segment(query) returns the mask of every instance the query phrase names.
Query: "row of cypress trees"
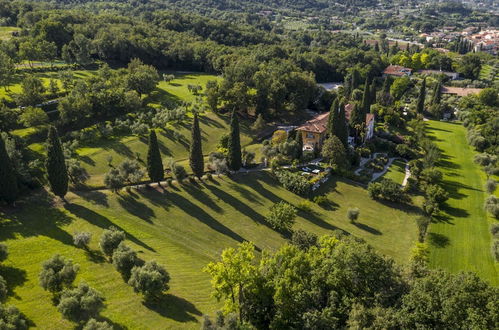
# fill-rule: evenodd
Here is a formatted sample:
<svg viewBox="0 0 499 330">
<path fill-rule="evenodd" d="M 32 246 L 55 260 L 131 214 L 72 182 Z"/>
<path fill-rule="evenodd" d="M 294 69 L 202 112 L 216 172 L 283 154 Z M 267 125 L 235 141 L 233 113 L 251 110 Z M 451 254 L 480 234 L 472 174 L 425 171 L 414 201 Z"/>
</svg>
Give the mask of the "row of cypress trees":
<svg viewBox="0 0 499 330">
<path fill-rule="evenodd" d="M 68 191 L 69 179 L 63 150 L 59 136 L 56 128 L 52 126 L 49 128 L 46 146 L 47 150 L 47 155 L 45 163 L 45 167 L 50 190 L 57 196 L 63 199 Z M 19 194 L 19 190 L 16 172 L 7 152 L 4 139 L 0 135 L 0 199 L 10 204 L 15 202 Z M 191 139 L 189 162 L 192 170 L 195 176 L 200 177 L 204 174 L 204 159 L 202 149 L 202 139 L 198 115 L 195 113 L 191 130 L 192 141 Z M 228 148 L 227 162 L 230 169 L 236 171 L 240 169 L 242 165 L 242 157 L 240 141 L 240 132 L 237 114 L 233 112 L 231 117 L 230 128 L 230 136 Z M 152 129 L 149 136 L 149 146 L 147 156 L 147 171 L 151 180 L 158 183 L 164 179 L 164 170 L 156 134 Z"/>
</svg>

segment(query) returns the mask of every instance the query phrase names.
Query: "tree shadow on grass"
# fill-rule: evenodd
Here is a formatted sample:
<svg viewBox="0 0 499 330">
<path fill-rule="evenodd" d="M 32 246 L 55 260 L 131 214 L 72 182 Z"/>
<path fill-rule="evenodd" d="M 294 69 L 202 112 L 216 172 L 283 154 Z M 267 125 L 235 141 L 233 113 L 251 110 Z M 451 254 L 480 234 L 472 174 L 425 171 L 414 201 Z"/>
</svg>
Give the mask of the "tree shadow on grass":
<svg viewBox="0 0 499 330">
<path fill-rule="evenodd" d="M 449 245 L 450 243 L 450 241 L 448 237 L 444 235 L 436 233 L 429 233 L 428 236 L 428 240 L 430 243 L 432 245 L 439 248 L 443 248 Z"/>
<path fill-rule="evenodd" d="M 224 213 L 222 208 L 207 194 L 202 190 L 207 186 L 202 186 L 196 183 L 195 184 L 189 185 L 184 185 L 183 187 L 184 191 L 185 191 L 194 198 L 198 200 L 204 205 L 205 205 L 214 211 L 218 213 Z"/>
<path fill-rule="evenodd" d="M 122 208 L 126 210 L 129 213 L 149 223 L 152 223 L 152 219 L 156 216 L 155 215 L 154 211 L 149 207 L 132 196 L 132 195 L 122 194 L 117 199 Z"/>
<path fill-rule="evenodd" d="M 17 295 L 15 294 L 14 289 L 19 286 L 22 286 L 27 280 L 27 274 L 25 270 L 5 265 L 1 264 L 0 267 L 0 275 L 4 278 L 7 283 L 8 291 L 7 296 L 16 298 L 17 299 L 22 299 Z"/>
<path fill-rule="evenodd" d="M 81 205 L 76 204 L 72 203 L 73 204 L 67 204 L 65 207 L 69 212 L 78 217 L 94 225 L 103 229 L 107 229 L 112 226 L 116 227 L 116 228 L 125 232 L 126 234 L 126 238 L 138 245 L 151 251 L 156 252 L 153 248 L 144 243 L 131 234 L 128 233 L 115 223 L 112 222 L 107 218 Z M 72 244 L 72 237 L 71 242 Z"/>
<path fill-rule="evenodd" d="M 232 207 L 237 211 L 243 214 L 254 221 L 264 225 L 268 226 L 268 224 L 263 216 L 257 212 L 251 207 L 241 201 L 230 194 L 215 186 L 208 185 L 207 187 L 213 194 L 226 203 Z"/>
<path fill-rule="evenodd" d="M 102 252 L 97 250 L 92 250 L 88 249 L 90 250 L 85 250 L 85 254 L 88 260 L 94 263 L 101 264 L 105 262 L 106 260 L 106 259 Z"/>
<path fill-rule="evenodd" d="M 238 234 L 233 231 L 229 228 L 222 224 L 210 215 L 204 210 L 200 207 L 196 205 L 186 198 L 176 193 L 172 192 L 166 192 L 167 198 L 175 205 L 181 209 L 187 214 L 193 218 L 198 220 L 214 230 L 231 238 L 239 242 L 245 242 L 246 240 Z"/>
<path fill-rule="evenodd" d="M 144 306 L 166 318 L 172 319 L 178 322 L 197 322 L 196 316 L 200 316 L 203 314 L 192 303 L 180 297 L 170 294 L 163 294 L 158 298 L 154 300 L 148 300 L 143 302 Z"/>
<path fill-rule="evenodd" d="M 230 185 L 231 189 L 235 190 L 236 191 L 240 194 L 246 199 L 250 202 L 255 203 L 262 205 L 263 203 L 260 201 L 261 199 L 258 195 L 244 187 L 243 185 L 239 184 L 231 183 Z"/>
<path fill-rule="evenodd" d="M 467 210 L 460 208 L 452 207 L 447 204 L 445 204 L 442 208 L 443 211 L 452 217 L 463 218 L 467 217 L 469 216 L 469 212 Z"/>
<path fill-rule="evenodd" d="M 200 116 L 199 119 L 200 123 L 207 126 L 212 126 L 218 128 L 222 128 L 226 127 L 219 122 L 207 116 Z"/>
<path fill-rule="evenodd" d="M 298 215 L 317 226 L 321 227 L 328 230 L 338 230 L 339 228 L 327 222 L 320 217 L 315 214 L 316 213 L 309 212 L 299 211 Z"/>
<path fill-rule="evenodd" d="M 109 207 L 107 195 L 104 193 L 96 190 L 92 191 L 85 191 L 77 190 L 73 192 L 83 199 L 99 205 L 101 205 L 105 207 Z"/>
<path fill-rule="evenodd" d="M 358 228 L 374 235 L 382 235 L 382 232 L 366 224 L 356 222 L 352 223 Z"/>
</svg>

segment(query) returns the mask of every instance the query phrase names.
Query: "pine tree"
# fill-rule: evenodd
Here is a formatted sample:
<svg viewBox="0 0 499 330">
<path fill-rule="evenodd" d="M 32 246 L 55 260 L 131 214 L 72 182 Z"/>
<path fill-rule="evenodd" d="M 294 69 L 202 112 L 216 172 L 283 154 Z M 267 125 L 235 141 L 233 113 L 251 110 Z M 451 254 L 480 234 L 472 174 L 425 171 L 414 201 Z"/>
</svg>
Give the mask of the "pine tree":
<svg viewBox="0 0 499 330">
<path fill-rule="evenodd" d="M 3 200 L 9 204 L 11 204 L 17 199 L 18 193 L 17 177 L 8 154 L 6 150 L 5 143 L 1 135 L 0 136 L 0 200 Z"/>
<path fill-rule="evenodd" d="M 56 195 L 63 199 L 68 190 L 68 174 L 62 147 L 56 128 L 51 126 L 49 130 L 47 141 L 47 151 L 46 168 L 47 176 L 51 190 Z"/>
<path fill-rule="evenodd" d="M 160 183 L 164 178 L 164 169 L 162 161 L 161 155 L 158 144 L 156 132 L 153 130 L 151 130 L 149 136 L 149 146 L 147 156 L 147 171 L 150 179 L 154 182 Z"/>
<path fill-rule="evenodd" d="M 419 113 L 423 113 L 424 111 L 425 104 L 426 90 L 426 78 L 424 78 L 421 85 L 420 92 L 418 97 L 417 106 L 417 112 Z"/>
<path fill-rule="evenodd" d="M 340 104 L 338 111 L 337 122 L 336 120 L 335 127 L 335 134 L 345 146 L 345 149 L 348 145 L 348 125 L 346 119 L 345 108 L 345 104 Z"/>
<path fill-rule="evenodd" d="M 303 141 L 302 132 L 297 130 L 296 133 L 295 140 L 297 144 L 297 153 L 296 157 L 297 159 L 301 159 L 303 156 Z"/>
<path fill-rule="evenodd" d="M 238 171 L 242 165 L 242 157 L 240 141 L 239 121 L 238 120 L 237 114 L 234 110 L 232 113 L 230 125 L 230 131 L 228 145 L 228 155 L 227 159 L 229 168 L 234 171 Z"/>
<path fill-rule="evenodd" d="M 199 124 L 199 120 L 197 114 L 194 114 L 194 116 L 191 133 L 190 158 L 189 157 L 190 162 L 190 166 L 195 176 L 201 178 L 204 172 L 204 161 L 202 149 L 202 142 L 200 129 Z"/>
</svg>

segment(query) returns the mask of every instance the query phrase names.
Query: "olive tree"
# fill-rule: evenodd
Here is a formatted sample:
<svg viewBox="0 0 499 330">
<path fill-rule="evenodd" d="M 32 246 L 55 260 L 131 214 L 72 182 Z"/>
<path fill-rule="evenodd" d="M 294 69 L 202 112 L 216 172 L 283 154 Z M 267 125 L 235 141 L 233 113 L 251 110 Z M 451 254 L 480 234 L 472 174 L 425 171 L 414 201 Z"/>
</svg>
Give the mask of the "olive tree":
<svg viewBox="0 0 499 330">
<path fill-rule="evenodd" d="M 104 299 L 101 294 L 86 283 L 82 281 L 77 288 L 71 289 L 66 289 L 62 294 L 57 308 L 64 318 L 75 322 L 79 322 L 96 316 L 104 307 Z"/>
<path fill-rule="evenodd" d="M 156 263 L 156 261 L 150 261 L 141 266 L 137 266 L 132 269 L 130 278 L 128 284 L 132 286 L 135 292 L 143 294 L 146 299 L 157 297 L 163 292 L 169 289 L 168 284 L 171 278 L 165 268 Z"/>
<path fill-rule="evenodd" d="M 121 242 L 125 240 L 125 233 L 112 226 L 108 229 L 104 230 L 101 236 L 99 245 L 100 245 L 102 251 L 106 256 L 111 257 L 115 249 L 117 249 Z"/>
<path fill-rule="evenodd" d="M 51 258 L 45 261 L 42 265 L 42 269 L 39 275 L 40 284 L 44 289 L 53 293 L 57 293 L 61 291 L 66 287 L 70 287 L 75 279 L 80 266 L 73 264 L 72 260 L 67 259 L 57 254 Z"/>
</svg>

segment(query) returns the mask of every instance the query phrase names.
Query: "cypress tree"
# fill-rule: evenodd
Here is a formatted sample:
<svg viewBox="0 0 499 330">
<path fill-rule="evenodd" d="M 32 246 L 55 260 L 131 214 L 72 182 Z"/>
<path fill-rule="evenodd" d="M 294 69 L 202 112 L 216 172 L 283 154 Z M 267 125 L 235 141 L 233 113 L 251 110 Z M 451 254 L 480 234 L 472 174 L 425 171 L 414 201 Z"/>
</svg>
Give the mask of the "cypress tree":
<svg viewBox="0 0 499 330">
<path fill-rule="evenodd" d="M 242 157 L 240 141 L 240 137 L 239 124 L 237 114 L 234 110 L 232 113 L 230 125 L 230 131 L 228 145 L 228 155 L 227 159 L 229 168 L 234 171 L 238 171 L 242 165 Z"/>
<path fill-rule="evenodd" d="M 6 150 L 5 143 L 1 135 L 0 136 L 0 200 L 3 200 L 9 204 L 11 204 L 17 199 L 18 193 L 17 177 L 11 161 L 8 154 Z"/>
<path fill-rule="evenodd" d="M 348 145 L 348 127 L 346 119 L 345 108 L 345 104 L 342 103 L 337 111 L 338 112 L 336 124 L 335 122 L 335 129 L 336 133 L 335 134 L 345 146 L 345 149 Z"/>
<path fill-rule="evenodd" d="M 297 130 L 296 133 L 295 140 L 297 144 L 297 153 L 296 157 L 297 159 L 301 159 L 303 156 L 303 143 L 302 132 Z"/>
<path fill-rule="evenodd" d="M 191 132 L 190 159 L 189 157 L 190 162 L 190 166 L 195 176 L 199 178 L 203 176 L 204 170 L 204 161 L 202 149 L 202 142 L 200 129 L 199 124 L 199 120 L 197 114 L 194 114 L 194 117 Z"/>
<path fill-rule="evenodd" d="M 56 128 L 51 126 L 48 133 L 47 144 L 47 157 L 45 165 L 46 165 L 47 176 L 51 190 L 56 195 L 63 199 L 68 190 L 68 174 L 62 147 Z"/>
<path fill-rule="evenodd" d="M 155 130 L 151 130 L 149 136 L 149 143 L 147 157 L 147 171 L 150 179 L 154 182 L 160 183 L 164 178 L 164 169 L 160 152 L 158 144 L 157 137 Z"/>
<path fill-rule="evenodd" d="M 335 134 L 335 127 L 334 127 L 338 111 L 338 98 L 335 98 L 332 105 L 330 109 L 329 117 L 328 118 L 327 135 L 331 136 Z"/>
<path fill-rule="evenodd" d="M 441 100 L 441 92 L 442 84 L 441 80 L 439 80 L 435 87 L 433 94 L 432 103 L 432 105 L 436 105 L 440 104 Z"/>
<path fill-rule="evenodd" d="M 425 104 L 426 90 L 426 78 L 424 78 L 421 85 L 420 92 L 418 97 L 417 106 L 417 112 L 419 113 L 423 113 Z"/>
<path fill-rule="evenodd" d="M 363 95 L 362 104 L 361 108 L 362 108 L 363 115 L 362 117 L 364 118 L 366 114 L 370 112 L 370 107 L 371 103 L 370 98 L 371 100 L 371 93 L 369 81 L 369 78 L 366 78 Z"/>
</svg>

